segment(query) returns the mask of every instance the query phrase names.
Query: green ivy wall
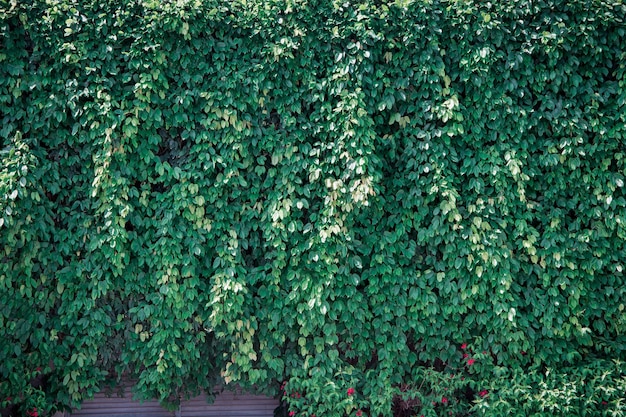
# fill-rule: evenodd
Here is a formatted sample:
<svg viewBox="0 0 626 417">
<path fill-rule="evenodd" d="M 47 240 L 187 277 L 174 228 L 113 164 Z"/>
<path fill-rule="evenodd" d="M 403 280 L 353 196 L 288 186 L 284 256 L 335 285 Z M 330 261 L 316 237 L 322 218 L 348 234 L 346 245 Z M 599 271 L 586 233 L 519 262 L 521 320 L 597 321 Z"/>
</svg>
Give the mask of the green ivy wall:
<svg viewBox="0 0 626 417">
<path fill-rule="evenodd" d="M 122 375 L 138 380 L 136 394 L 170 405 L 222 380 L 284 396 L 284 415 L 312 416 L 625 415 L 626 361 L 626 264 L 626 6 L 620 1 L 324 1 L 192 1 L 1 0 L 0 15 L 0 406 L 19 416 L 73 406 Z"/>
</svg>

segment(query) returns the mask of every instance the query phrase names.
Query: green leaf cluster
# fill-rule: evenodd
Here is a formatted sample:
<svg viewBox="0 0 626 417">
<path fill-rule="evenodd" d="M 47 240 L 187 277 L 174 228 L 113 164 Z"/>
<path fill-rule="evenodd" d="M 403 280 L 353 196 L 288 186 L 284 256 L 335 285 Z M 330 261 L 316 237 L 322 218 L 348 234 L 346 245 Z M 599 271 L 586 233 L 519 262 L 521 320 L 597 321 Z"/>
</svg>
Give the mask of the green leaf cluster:
<svg viewBox="0 0 626 417">
<path fill-rule="evenodd" d="M 385 2 L 311 0 L 161 1 L 32 0 L 0 2 L 0 397 L 5 407 L 30 407 L 26 393 L 38 389 L 40 409 L 74 407 L 110 382 L 130 377 L 140 398 L 156 398 L 169 407 L 222 381 L 284 397 L 287 410 L 302 415 L 507 415 L 509 409 L 568 415 L 571 409 L 550 406 L 585 391 L 572 377 L 583 375 L 597 391 L 623 391 L 626 334 L 624 262 L 626 258 L 626 6 L 620 1 L 553 0 L 502 2 L 424 0 Z M 602 400 L 595 394 L 574 402 L 581 415 L 601 415 L 624 410 L 617 393 Z M 30 376 L 39 368 L 45 378 L 39 389 Z"/>
</svg>

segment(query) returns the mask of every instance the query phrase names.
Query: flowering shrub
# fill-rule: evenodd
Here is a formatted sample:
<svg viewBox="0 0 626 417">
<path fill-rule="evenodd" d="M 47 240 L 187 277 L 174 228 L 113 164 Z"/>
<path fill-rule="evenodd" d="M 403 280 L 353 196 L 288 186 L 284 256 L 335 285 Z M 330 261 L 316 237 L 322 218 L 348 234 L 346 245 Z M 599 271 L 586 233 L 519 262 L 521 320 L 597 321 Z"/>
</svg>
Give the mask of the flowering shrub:
<svg viewBox="0 0 626 417">
<path fill-rule="evenodd" d="M 533 367 L 523 370 L 505 371 L 500 378 L 491 380 L 489 390 L 478 392 L 481 398 L 473 408 L 474 415 L 479 416 L 509 415 L 516 416 L 572 416 L 577 415 L 626 417 L 626 404 L 624 400 L 626 392 L 626 363 L 622 361 L 596 360 L 582 366 L 564 366 L 556 368 Z"/>
<path fill-rule="evenodd" d="M 27 372 L 21 376 L 28 384 L 24 386 L 22 391 L 6 397 L 0 403 L 0 415 L 3 417 L 23 417 L 27 416 L 32 417 L 42 417 L 54 414 L 57 408 L 53 402 L 51 393 L 46 392 L 43 382 L 43 369 L 40 367 L 35 367 L 35 369 Z"/>
</svg>

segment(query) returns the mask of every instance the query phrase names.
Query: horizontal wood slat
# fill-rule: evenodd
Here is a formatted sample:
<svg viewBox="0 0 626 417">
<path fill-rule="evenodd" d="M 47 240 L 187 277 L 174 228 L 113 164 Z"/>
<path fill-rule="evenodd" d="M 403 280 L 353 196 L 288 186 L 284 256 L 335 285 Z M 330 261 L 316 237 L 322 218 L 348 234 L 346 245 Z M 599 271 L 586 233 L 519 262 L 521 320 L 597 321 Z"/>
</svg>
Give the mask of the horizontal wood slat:
<svg viewBox="0 0 626 417">
<path fill-rule="evenodd" d="M 216 397 L 214 404 L 207 404 L 205 396 L 202 395 L 187 401 L 181 402 L 181 417 L 272 417 L 274 410 L 278 405 L 278 400 L 269 397 L 232 392 L 233 391 L 224 391 Z"/>
<path fill-rule="evenodd" d="M 80 410 L 74 410 L 71 417 L 170 417 L 174 417 L 175 413 L 163 409 L 156 400 L 144 401 L 133 400 L 131 388 L 126 386 L 123 391 L 123 397 L 118 396 L 114 391 L 110 397 L 104 392 L 97 393 L 93 399 L 83 402 Z"/>
<path fill-rule="evenodd" d="M 130 387 L 126 387 L 122 398 L 115 394 L 108 396 L 103 392 L 96 394 L 93 399 L 83 402 L 81 409 L 72 411 L 72 417 L 211 417 L 272 417 L 274 410 L 279 404 L 278 400 L 269 397 L 238 392 L 224 391 L 217 395 L 213 404 L 208 404 L 204 395 L 199 396 L 181 403 L 180 412 L 171 412 L 164 409 L 154 400 L 141 402 L 132 399 L 132 392 Z"/>
</svg>

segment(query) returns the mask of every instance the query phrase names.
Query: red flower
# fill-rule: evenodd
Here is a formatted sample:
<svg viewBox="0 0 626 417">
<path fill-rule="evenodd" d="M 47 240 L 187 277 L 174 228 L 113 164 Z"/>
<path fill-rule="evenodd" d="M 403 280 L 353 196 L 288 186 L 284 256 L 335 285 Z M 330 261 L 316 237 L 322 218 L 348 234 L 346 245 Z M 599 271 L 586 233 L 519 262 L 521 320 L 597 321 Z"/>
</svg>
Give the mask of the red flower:
<svg viewBox="0 0 626 417">
<path fill-rule="evenodd" d="M 361 417 L 362 416 L 362 412 L 359 408 L 359 410 L 357 410 L 356 415 L 357 417 Z"/>
<path fill-rule="evenodd" d="M 39 415 L 37 409 L 38 408 L 34 408 L 26 413 L 32 417 L 38 417 Z"/>
<path fill-rule="evenodd" d="M 289 414 L 290 417 L 291 417 L 295 416 L 295 412 L 294 411 L 290 411 Z"/>
<path fill-rule="evenodd" d="M 446 397 L 442 397 L 441 402 L 443 403 L 441 404 L 446 404 L 448 403 L 448 399 Z"/>
<path fill-rule="evenodd" d="M 463 350 L 467 348 L 467 343 L 463 343 L 461 346 L 461 350 L 462 348 Z"/>
<path fill-rule="evenodd" d="M 488 391 L 486 390 L 481 390 L 478 394 L 481 398 L 485 397 L 488 393 Z"/>
<path fill-rule="evenodd" d="M 606 401 L 602 401 L 602 405 L 607 405 L 608 403 Z"/>
<path fill-rule="evenodd" d="M 476 361 L 472 358 L 470 358 L 469 360 L 468 358 L 467 365 L 469 366 L 473 365 L 475 362 Z"/>
<path fill-rule="evenodd" d="M 468 357 L 469 355 L 466 353 L 464 353 L 463 356 L 464 359 Z"/>
<path fill-rule="evenodd" d="M 349 396 L 350 396 L 354 394 L 355 392 L 354 388 L 350 387 L 349 389 L 348 387 L 347 394 Z"/>
</svg>

